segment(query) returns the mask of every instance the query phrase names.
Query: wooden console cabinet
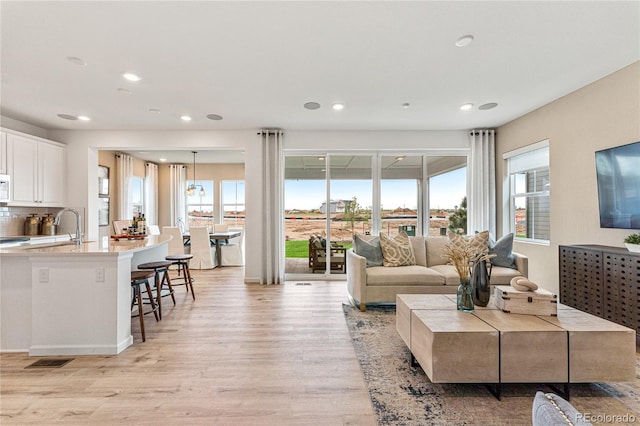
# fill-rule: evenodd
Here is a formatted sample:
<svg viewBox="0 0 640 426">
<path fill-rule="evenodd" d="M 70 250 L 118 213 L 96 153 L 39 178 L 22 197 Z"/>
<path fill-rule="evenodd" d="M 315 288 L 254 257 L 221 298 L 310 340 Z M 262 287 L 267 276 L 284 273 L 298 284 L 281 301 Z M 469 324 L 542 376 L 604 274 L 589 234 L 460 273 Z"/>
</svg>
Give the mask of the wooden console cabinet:
<svg viewBox="0 0 640 426">
<path fill-rule="evenodd" d="M 640 254 L 632 253 L 623 248 L 595 245 L 569 245 L 559 247 L 559 271 L 560 303 L 570 306 L 636 330 L 637 335 L 640 334 Z"/>
</svg>

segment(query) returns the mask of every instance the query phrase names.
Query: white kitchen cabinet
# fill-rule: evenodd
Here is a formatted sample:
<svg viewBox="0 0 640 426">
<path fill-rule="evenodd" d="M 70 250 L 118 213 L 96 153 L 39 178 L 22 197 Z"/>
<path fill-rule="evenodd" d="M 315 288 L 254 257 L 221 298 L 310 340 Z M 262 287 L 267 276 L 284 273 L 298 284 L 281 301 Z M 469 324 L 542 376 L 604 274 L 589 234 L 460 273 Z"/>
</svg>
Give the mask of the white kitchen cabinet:
<svg viewBox="0 0 640 426">
<path fill-rule="evenodd" d="M 11 176 L 12 194 L 12 201 L 7 205 L 16 206 L 64 207 L 64 177 L 65 149 L 64 145 L 30 137 L 26 135 L 7 133 L 7 172 Z"/>
<path fill-rule="evenodd" d="M 6 133 L 2 131 L 0 131 L 0 174 L 7 174 L 7 148 Z"/>
</svg>

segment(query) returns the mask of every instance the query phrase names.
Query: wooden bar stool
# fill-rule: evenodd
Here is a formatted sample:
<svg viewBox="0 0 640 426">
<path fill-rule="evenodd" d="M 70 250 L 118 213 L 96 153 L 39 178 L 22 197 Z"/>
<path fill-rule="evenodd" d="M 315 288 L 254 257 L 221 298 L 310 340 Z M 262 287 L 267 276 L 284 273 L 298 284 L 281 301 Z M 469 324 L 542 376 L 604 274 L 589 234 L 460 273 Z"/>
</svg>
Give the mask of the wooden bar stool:
<svg viewBox="0 0 640 426">
<path fill-rule="evenodd" d="M 176 304 L 173 287 L 172 286 L 168 270 L 172 263 L 168 261 L 158 261 L 154 262 L 149 262 L 137 265 L 138 270 L 154 270 L 154 278 L 156 289 L 156 301 L 158 306 L 159 316 L 162 320 L 162 297 L 171 296 L 174 305 Z M 163 294 L 163 289 L 166 284 L 168 291 Z M 153 293 L 149 293 L 149 299 L 153 297 Z M 160 274 L 162 274 L 162 278 L 160 280 Z"/>
<path fill-rule="evenodd" d="M 174 255 L 169 255 L 165 257 L 165 261 L 166 260 L 177 266 L 178 274 L 178 279 L 182 280 L 182 282 L 176 282 L 175 277 L 172 284 L 174 285 L 185 285 L 188 293 L 190 287 L 193 300 L 195 300 L 195 294 L 193 288 L 193 280 L 190 274 L 189 266 L 188 261 L 194 257 L 190 254 L 176 254 Z"/>
<path fill-rule="evenodd" d="M 146 338 L 144 324 L 144 315 L 153 312 L 157 322 L 159 319 L 158 312 L 158 308 L 152 297 L 150 299 L 151 310 L 144 313 L 143 302 L 140 287 L 143 283 L 144 284 L 148 293 L 151 294 L 151 287 L 149 281 L 150 278 L 154 277 L 154 271 L 131 271 L 131 286 L 133 291 L 133 295 L 131 303 L 131 311 L 133 308 L 134 304 L 137 304 L 137 314 L 132 315 L 132 318 L 138 316 L 139 318 L 142 337 L 142 341 L 145 342 Z"/>
</svg>

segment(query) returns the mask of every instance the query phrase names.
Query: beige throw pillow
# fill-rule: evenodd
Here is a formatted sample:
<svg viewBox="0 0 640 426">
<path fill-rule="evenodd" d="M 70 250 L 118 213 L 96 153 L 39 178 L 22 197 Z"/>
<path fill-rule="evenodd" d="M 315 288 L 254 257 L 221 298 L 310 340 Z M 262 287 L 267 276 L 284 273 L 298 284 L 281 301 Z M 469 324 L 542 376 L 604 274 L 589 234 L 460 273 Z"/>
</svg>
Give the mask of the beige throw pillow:
<svg viewBox="0 0 640 426">
<path fill-rule="evenodd" d="M 449 236 L 451 243 L 450 243 L 453 248 L 463 249 L 466 244 L 471 248 L 471 252 L 474 254 L 482 253 L 483 254 L 488 254 L 489 250 L 489 231 L 484 231 L 473 235 L 466 236 L 462 236 L 454 233 L 450 233 Z"/>
<path fill-rule="evenodd" d="M 392 267 L 414 265 L 416 264 L 415 256 L 410 243 L 408 235 L 402 230 L 394 239 L 384 234 L 380 233 L 380 243 L 383 255 L 383 266 L 387 267 Z"/>
</svg>

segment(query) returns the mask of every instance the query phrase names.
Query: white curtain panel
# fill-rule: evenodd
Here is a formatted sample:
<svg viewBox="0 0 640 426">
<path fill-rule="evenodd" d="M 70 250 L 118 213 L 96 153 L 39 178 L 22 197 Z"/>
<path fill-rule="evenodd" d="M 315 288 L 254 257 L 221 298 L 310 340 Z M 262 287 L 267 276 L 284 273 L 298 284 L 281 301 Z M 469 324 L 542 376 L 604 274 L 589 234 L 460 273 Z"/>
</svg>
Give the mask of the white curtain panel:
<svg viewBox="0 0 640 426">
<path fill-rule="evenodd" d="M 470 145 L 471 151 L 468 176 L 469 190 L 467 207 L 468 225 L 468 235 L 487 230 L 496 239 L 496 207 L 495 184 L 495 130 L 472 130 L 470 134 Z"/>
<path fill-rule="evenodd" d="M 182 165 L 169 165 L 170 171 L 169 200 L 170 198 L 170 217 L 171 225 L 179 226 L 184 233 L 187 221 L 185 216 L 186 210 L 186 166 Z"/>
<path fill-rule="evenodd" d="M 145 209 L 144 211 L 146 223 L 150 225 L 157 225 L 158 221 L 158 165 L 151 163 L 145 163 Z"/>
<path fill-rule="evenodd" d="M 133 177 L 133 157 L 123 154 L 116 155 L 117 178 L 119 190 L 117 220 L 131 220 L 133 211 L 132 204 L 131 178 Z"/>
<path fill-rule="evenodd" d="M 279 130 L 264 130 L 259 134 L 262 140 L 263 176 L 263 205 L 262 226 L 263 232 L 262 247 L 263 259 L 260 280 L 261 284 L 280 284 L 284 282 L 283 229 L 282 221 L 283 205 L 283 132 Z"/>
</svg>

